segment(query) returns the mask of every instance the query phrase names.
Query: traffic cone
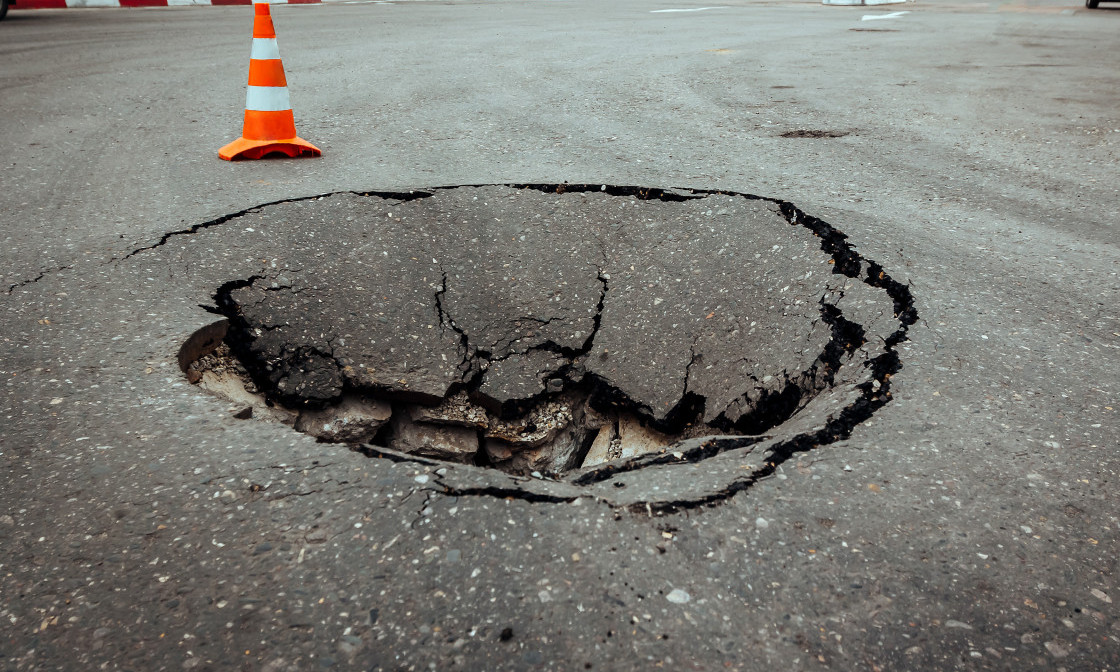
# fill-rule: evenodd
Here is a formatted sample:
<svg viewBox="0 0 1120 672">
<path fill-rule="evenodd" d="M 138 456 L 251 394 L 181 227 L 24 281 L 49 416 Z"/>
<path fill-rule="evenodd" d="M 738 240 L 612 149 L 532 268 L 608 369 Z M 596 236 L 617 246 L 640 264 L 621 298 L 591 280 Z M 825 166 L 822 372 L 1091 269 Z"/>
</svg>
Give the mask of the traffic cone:
<svg viewBox="0 0 1120 672">
<path fill-rule="evenodd" d="M 290 157 L 306 156 L 319 156 L 322 150 L 297 136 L 285 77 L 268 4 L 255 2 L 253 36 L 244 122 L 242 137 L 218 150 L 220 158 L 227 160 L 258 159 L 270 153 L 282 153 Z"/>
</svg>

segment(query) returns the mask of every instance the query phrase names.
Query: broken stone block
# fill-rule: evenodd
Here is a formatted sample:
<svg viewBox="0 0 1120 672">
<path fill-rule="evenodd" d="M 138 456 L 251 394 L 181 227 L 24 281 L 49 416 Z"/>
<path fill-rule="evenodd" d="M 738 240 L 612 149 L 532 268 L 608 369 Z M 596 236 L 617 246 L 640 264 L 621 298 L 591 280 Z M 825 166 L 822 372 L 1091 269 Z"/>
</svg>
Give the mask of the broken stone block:
<svg viewBox="0 0 1120 672">
<path fill-rule="evenodd" d="M 398 416 L 393 417 L 393 437 L 388 447 L 398 451 L 461 463 L 471 463 L 479 449 L 478 431 L 470 428 L 442 425 L 414 423 Z"/>
<path fill-rule="evenodd" d="M 510 444 L 494 439 L 486 439 L 484 443 L 484 449 L 491 462 L 495 464 L 508 462 L 512 457 L 515 452 Z"/>
<path fill-rule="evenodd" d="M 583 467 L 596 466 L 618 458 L 621 454 L 617 423 L 611 422 L 601 426 L 582 464 Z"/>
<path fill-rule="evenodd" d="M 548 454 L 539 456 L 534 465 L 537 471 L 547 474 L 560 474 L 576 467 L 579 455 L 588 437 L 588 431 L 574 425 L 570 425 L 561 432 L 554 440 L 549 447 Z"/>
<path fill-rule="evenodd" d="M 295 429 L 313 436 L 324 441 L 344 443 L 370 442 L 392 415 L 391 406 L 387 403 L 358 395 L 347 395 L 336 405 L 318 410 L 302 412 L 295 423 Z"/>
<path fill-rule="evenodd" d="M 619 419 L 619 438 L 621 443 L 620 458 L 626 459 L 660 451 L 675 442 L 671 436 L 642 426 L 636 417 L 629 415 L 622 415 Z"/>
<path fill-rule="evenodd" d="M 488 427 L 490 420 L 485 410 L 471 403 L 466 393 L 459 393 L 448 398 L 437 406 L 415 406 L 410 408 L 408 412 L 412 420 L 418 423 L 452 425 L 484 429 Z"/>
<path fill-rule="evenodd" d="M 511 473 L 526 475 L 536 472 L 544 474 L 560 474 L 574 467 L 580 451 L 587 436 L 587 432 L 575 426 L 569 426 L 562 431 L 548 444 L 530 448 L 521 448 L 496 439 L 489 439 L 484 443 L 487 454 L 493 464 Z"/>
</svg>

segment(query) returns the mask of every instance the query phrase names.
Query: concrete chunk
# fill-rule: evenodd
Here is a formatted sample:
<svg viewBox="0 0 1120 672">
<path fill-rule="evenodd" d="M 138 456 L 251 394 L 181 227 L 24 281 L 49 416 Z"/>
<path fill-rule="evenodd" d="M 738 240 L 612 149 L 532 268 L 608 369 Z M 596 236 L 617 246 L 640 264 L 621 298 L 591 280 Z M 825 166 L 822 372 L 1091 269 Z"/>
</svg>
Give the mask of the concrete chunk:
<svg viewBox="0 0 1120 672">
<path fill-rule="evenodd" d="M 392 414 L 391 406 L 385 402 L 358 395 L 346 395 L 339 404 L 322 409 L 302 412 L 295 423 L 294 428 L 323 440 L 332 442 L 351 443 L 372 441 L 380 429 L 390 418 Z"/>
<path fill-rule="evenodd" d="M 461 463 L 471 463 L 479 449 L 478 432 L 472 429 L 461 427 L 438 425 L 417 424 L 394 416 L 393 427 L 393 437 L 389 446 L 398 451 Z"/>
<path fill-rule="evenodd" d="M 622 414 L 619 419 L 620 458 L 625 459 L 662 451 L 666 447 L 673 443 L 674 439 L 670 436 L 643 426 L 637 418 L 628 414 Z"/>
<path fill-rule="evenodd" d="M 583 467 L 597 466 L 617 458 L 621 456 L 620 444 L 618 440 L 618 431 L 617 424 L 613 422 L 601 426 L 582 464 Z"/>
</svg>

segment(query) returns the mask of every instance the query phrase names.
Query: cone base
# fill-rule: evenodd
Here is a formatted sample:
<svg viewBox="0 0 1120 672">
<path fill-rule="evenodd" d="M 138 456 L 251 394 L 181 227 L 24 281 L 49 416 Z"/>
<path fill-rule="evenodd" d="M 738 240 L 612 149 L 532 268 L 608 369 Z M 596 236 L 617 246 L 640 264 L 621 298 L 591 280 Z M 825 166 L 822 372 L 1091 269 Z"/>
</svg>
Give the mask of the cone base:
<svg viewBox="0 0 1120 672">
<path fill-rule="evenodd" d="M 249 140 L 243 137 L 230 143 L 219 150 L 219 158 L 227 160 L 259 159 L 269 154 L 280 153 L 292 158 L 303 156 L 317 157 L 321 155 L 321 150 L 304 139 L 297 137 L 279 140 Z"/>
</svg>

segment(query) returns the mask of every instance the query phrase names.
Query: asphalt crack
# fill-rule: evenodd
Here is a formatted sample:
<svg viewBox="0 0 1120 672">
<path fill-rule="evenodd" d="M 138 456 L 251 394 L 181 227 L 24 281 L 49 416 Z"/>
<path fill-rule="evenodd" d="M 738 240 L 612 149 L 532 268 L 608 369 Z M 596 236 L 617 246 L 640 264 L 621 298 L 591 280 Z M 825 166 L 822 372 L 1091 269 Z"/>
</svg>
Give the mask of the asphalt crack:
<svg viewBox="0 0 1120 672">
<path fill-rule="evenodd" d="M 900 326 L 885 339 L 885 351 L 864 364 L 872 371 L 872 380 L 858 386 L 860 397 L 828 420 L 820 430 L 786 440 L 773 446 L 765 464 L 748 476 L 734 480 L 715 492 L 703 496 L 674 498 L 619 507 L 638 515 L 668 515 L 683 511 L 718 506 L 773 475 L 789 460 L 850 437 L 856 427 L 871 417 L 891 400 L 890 379 L 903 368 L 895 347 L 907 338 L 909 329 L 919 318 L 910 288 L 891 277 L 879 264 L 865 259 L 848 243 L 846 234 L 820 219 L 807 214 L 787 201 L 721 191 L 693 190 L 692 194 L 728 194 L 775 203 L 789 224 L 810 229 L 820 240 L 820 247 L 832 260 L 833 272 L 885 291 L 892 301 L 893 313 Z M 764 437 L 736 437 L 710 440 L 677 456 L 672 455 L 608 466 L 585 473 L 571 482 L 578 485 L 589 485 L 610 480 L 621 474 L 654 465 L 701 461 L 727 451 L 741 448 L 762 441 Z M 821 317 L 832 329 L 833 333 L 822 359 L 826 374 L 831 382 L 839 358 L 863 344 L 865 335 L 861 326 L 844 318 L 839 308 L 821 301 Z M 571 502 L 570 498 L 547 495 L 515 487 L 448 488 L 458 496 L 469 494 L 535 501 Z M 610 194 L 684 201 L 691 197 L 674 191 L 644 190 L 637 188 L 611 188 Z M 594 185 L 516 185 L 551 192 L 608 190 Z"/>
<path fill-rule="evenodd" d="M 445 330 L 449 327 L 459 338 L 459 347 L 462 353 L 459 368 L 463 375 L 459 385 L 454 386 L 446 392 L 448 397 L 460 392 L 476 393 L 482 385 L 483 377 L 490 366 L 534 351 L 555 353 L 566 359 L 565 363 L 548 372 L 545 378 L 568 378 L 579 359 L 587 355 L 594 346 L 595 339 L 600 330 L 609 290 L 609 277 L 600 266 L 596 268 L 600 291 L 592 321 L 590 333 L 576 349 L 548 339 L 528 346 L 521 350 L 508 349 L 516 337 L 511 335 L 503 348 L 509 351 L 496 357 L 494 353 L 502 343 L 496 343 L 489 349 L 472 346 L 470 337 L 466 330 L 457 323 L 444 306 L 444 298 L 448 291 L 448 273 L 441 267 L 441 281 L 434 294 L 434 306 L 440 327 Z M 517 401 L 522 404 L 532 405 L 554 393 L 545 390 L 527 399 Z M 541 325 L 547 325 L 560 318 L 554 316 L 546 319 L 532 316 L 521 316 L 525 320 L 529 320 Z"/>
<path fill-rule="evenodd" d="M 12 284 L 7 288 L 6 292 L 9 296 L 19 289 L 37 283 L 49 275 L 73 268 L 73 265 L 64 265 L 53 268 L 42 270 L 36 277 Z"/>
<path fill-rule="evenodd" d="M 337 195 L 348 194 L 363 196 L 369 196 L 397 200 L 404 202 L 430 197 L 432 193 L 424 191 L 394 192 L 386 192 L 370 191 L 366 192 L 350 191 L 338 191 L 301 197 L 297 197 L 277 200 L 260 204 L 193 225 L 187 228 L 168 232 L 164 234 L 156 243 L 135 249 L 122 257 L 109 259 L 106 264 L 120 262 L 142 253 L 156 249 L 166 244 L 175 237 L 193 235 L 201 231 L 220 226 L 250 214 L 256 213 L 266 208 L 287 203 L 296 203 L 322 199 Z"/>
</svg>

